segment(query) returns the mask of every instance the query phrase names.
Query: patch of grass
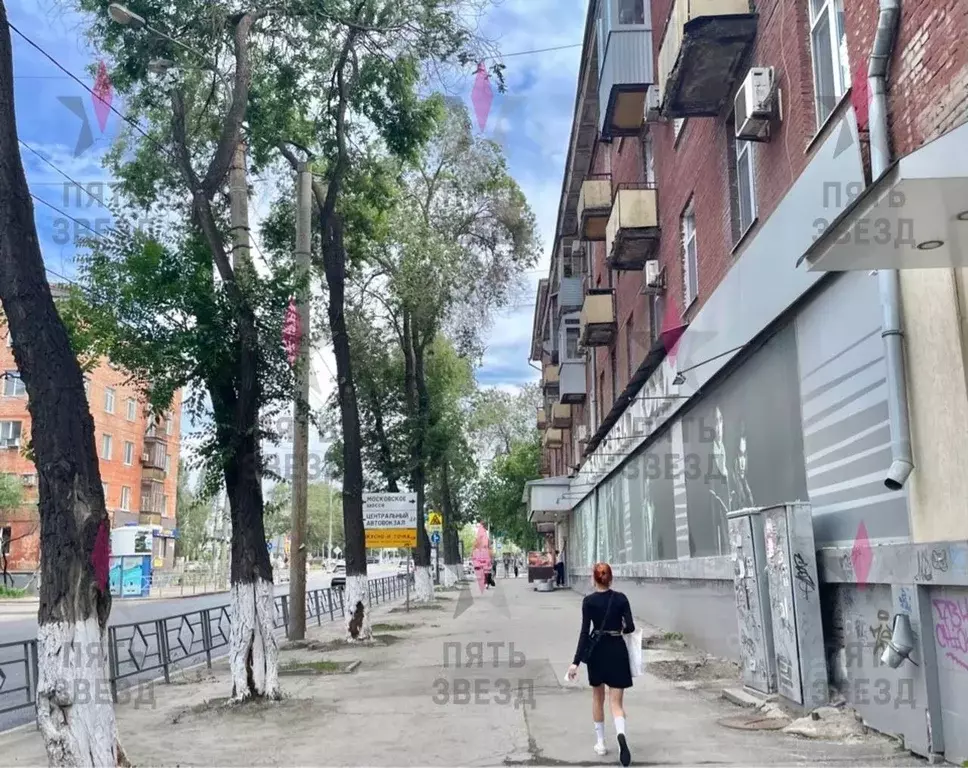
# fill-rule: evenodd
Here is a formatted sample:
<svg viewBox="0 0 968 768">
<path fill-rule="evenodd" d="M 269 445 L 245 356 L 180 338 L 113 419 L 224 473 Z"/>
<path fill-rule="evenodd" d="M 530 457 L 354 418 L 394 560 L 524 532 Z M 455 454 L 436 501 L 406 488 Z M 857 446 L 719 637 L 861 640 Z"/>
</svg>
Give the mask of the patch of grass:
<svg viewBox="0 0 968 768">
<path fill-rule="evenodd" d="M 11 598 L 15 599 L 19 598 L 23 598 L 27 596 L 27 590 L 22 588 L 17 588 L 0 585 L 0 598 Z"/>
<path fill-rule="evenodd" d="M 390 623 L 378 623 L 372 625 L 371 629 L 375 632 L 385 632 L 402 631 L 414 629 L 417 626 L 412 624 Z"/>
<path fill-rule="evenodd" d="M 667 632 L 663 635 L 663 639 L 667 641 L 681 641 L 685 638 L 681 632 Z"/>
<path fill-rule="evenodd" d="M 444 606 L 436 603 L 418 603 L 410 605 L 410 612 L 421 611 L 439 611 L 444 610 Z M 394 613 L 398 614 L 407 612 L 406 606 L 399 606 L 390 610 L 390 613 Z"/>
<path fill-rule="evenodd" d="M 344 664 L 326 660 L 310 661 L 312 662 L 298 661 L 289 662 L 281 666 L 281 669 L 288 670 L 312 670 L 318 673 L 330 673 L 342 671 Z"/>
</svg>

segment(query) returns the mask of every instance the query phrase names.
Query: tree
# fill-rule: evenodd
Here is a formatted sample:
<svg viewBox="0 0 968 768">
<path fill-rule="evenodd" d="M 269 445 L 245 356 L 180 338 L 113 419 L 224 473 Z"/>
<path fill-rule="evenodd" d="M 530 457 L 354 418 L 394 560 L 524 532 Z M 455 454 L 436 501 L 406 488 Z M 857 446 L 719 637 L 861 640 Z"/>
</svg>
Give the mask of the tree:
<svg viewBox="0 0 968 768">
<path fill-rule="evenodd" d="M 211 514 L 211 499 L 198 491 L 189 487 L 189 479 L 185 460 L 179 460 L 178 486 L 176 493 L 176 524 L 178 532 L 175 553 L 176 557 L 183 557 L 188 561 L 195 561 L 201 557 L 207 538 L 207 524 Z"/>
<path fill-rule="evenodd" d="M 475 495 L 475 507 L 479 516 L 487 522 L 489 531 L 493 537 L 509 539 L 524 550 L 530 550 L 537 542 L 537 535 L 532 524 L 528 522 L 521 500 L 524 492 L 526 482 L 538 478 L 541 452 L 540 440 L 536 431 L 529 439 L 513 441 L 509 452 L 496 458 L 484 473 L 478 484 Z"/>
<path fill-rule="evenodd" d="M 308 486 L 308 498 L 307 502 L 308 518 L 306 545 L 310 552 L 329 555 L 328 548 L 330 528 L 332 523 L 332 544 L 343 549 L 345 544 L 340 490 L 326 483 L 313 483 Z M 270 539 L 291 534 L 291 485 L 281 483 L 274 486 L 270 492 L 266 515 L 266 534 Z"/>
<path fill-rule="evenodd" d="M 23 501 L 22 485 L 15 476 L 0 473 L 0 514 L 19 509 Z M 32 535 L 36 532 L 36 528 L 31 528 L 27 532 L 15 537 L 4 539 L 0 535 L 0 576 L 2 576 L 2 586 L 14 583 L 8 573 L 8 566 L 7 551 L 13 542 Z"/>
<path fill-rule="evenodd" d="M 390 215 L 392 223 L 385 238 L 372 240 L 363 247 L 377 272 L 369 278 L 376 287 L 366 293 L 380 304 L 383 326 L 396 337 L 404 358 L 404 387 L 409 447 L 409 485 L 417 498 L 418 510 L 424 510 L 429 456 L 427 449 L 431 417 L 427 370 L 433 344 L 441 332 L 449 335 L 460 352 L 475 353 L 493 311 L 508 303 L 513 294 L 516 277 L 536 261 L 538 249 L 534 218 L 522 192 L 509 174 L 499 146 L 473 135 L 469 118 L 462 103 L 447 100 L 435 133 L 417 159 L 403 166 L 400 195 Z M 418 513 L 415 586 L 418 601 L 434 597 L 430 572 L 430 543 Z"/>
<path fill-rule="evenodd" d="M 524 386 L 514 394 L 498 389 L 483 389 L 478 392 L 473 402 L 469 428 L 474 434 L 474 441 L 480 460 L 487 462 L 497 455 L 510 453 L 513 442 L 528 438 L 534 433 L 536 413 L 542 402 L 539 385 L 534 383 Z"/>
<path fill-rule="evenodd" d="M 109 677 L 107 653 L 107 622 L 111 606 L 109 583 L 110 522 L 105 505 L 94 434 L 94 423 L 87 406 L 82 373 L 74 353 L 68 331 L 58 315 L 46 276 L 34 221 L 34 213 L 20 157 L 15 115 L 10 31 L 5 6 L 0 0 L 0 300 L 11 334 L 14 358 L 26 388 L 33 432 L 32 447 L 38 472 L 42 556 L 38 634 L 37 716 L 51 765 L 113 765 L 128 764 L 118 741 L 113 705 L 102 696 L 90 696 L 91 691 L 106 691 Z"/>
</svg>

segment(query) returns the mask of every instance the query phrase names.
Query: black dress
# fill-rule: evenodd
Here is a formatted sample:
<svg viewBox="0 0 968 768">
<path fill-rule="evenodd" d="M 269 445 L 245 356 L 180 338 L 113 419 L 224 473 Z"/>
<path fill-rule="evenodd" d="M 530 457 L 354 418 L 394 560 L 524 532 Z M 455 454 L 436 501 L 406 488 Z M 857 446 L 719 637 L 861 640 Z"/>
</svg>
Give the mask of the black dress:
<svg viewBox="0 0 968 768">
<path fill-rule="evenodd" d="M 630 605 L 626 596 L 620 592 L 608 590 L 602 592 L 596 591 L 584 597 L 582 605 L 582 626 L 573 664 L 580 664 L 592 629 L 613 632 L 631 633 L 635 631 Z M 590 686 L 606 685 L 610 688 L 623 689 L 633 686 L 628 649 L 622 636 L 606 634 L 600 638 L 587 664 Z"/>
</svg>

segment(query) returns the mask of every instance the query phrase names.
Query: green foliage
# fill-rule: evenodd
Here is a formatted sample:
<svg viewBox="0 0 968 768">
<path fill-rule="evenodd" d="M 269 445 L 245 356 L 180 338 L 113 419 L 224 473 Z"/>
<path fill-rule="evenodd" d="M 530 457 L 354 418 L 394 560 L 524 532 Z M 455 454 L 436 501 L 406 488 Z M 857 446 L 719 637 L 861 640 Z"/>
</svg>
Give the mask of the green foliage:
<svg viewBox="0 0 968 768">
<path fill-rule="evenodd" d="M 187 561 L 195 561 L 201 559 L 207 539 L 206 525 L 212 512 L 211 499 L 195 489 L 189 487 L 188 471 L 184 460 L 180 460 L 176 501 L 176 524 L 178 531 L 178 538 L 176 542 L 176 557 L 185 557 Z"/>
<path fill-rule="evenodd" d="M 15 588 L 0 584 L 0 598 L 9 599 L 27 598 L 27 590 L 22 588 Z"/>
<path fill-rule="evenodd" d="M 312 483 L 308 486 L 307 507 L 307 548 L 310 553 L 325 553 L 329 541 L 330 521 L 332 521 L 332 544 L 345 550 L 345 536 L 343 524 L 342 495 L 340 489 L 326 483 Z M 288 484 L 280 483 L 273 486 L 266 501 L 265 522 L 267 540 L 280 536 L 291 535 L 292 529 L 291 512 L 291 488 Z"/>
<path fill-rule="evenodd" d="M 17 509 L 22 505 L 23 501 L 22 485 L 19 479 L 16 475 L 0 474 L 0 511 Z"/>
<path fill-rule="evenodd" d="M 536 432 L 530 439 L 513 441 L 509 453 L 497 457 L 483 474 L 477 486 L 475 497 L 477 515 L 487 522 L 492 536 L 509 539 L 524 550 L 531 550 L 537 544 L 537 534 L 527 519 L 525 507 L 522 502 L 526 482 L 538 478 L 541 450 L 540 441 Z"/>
</svg>

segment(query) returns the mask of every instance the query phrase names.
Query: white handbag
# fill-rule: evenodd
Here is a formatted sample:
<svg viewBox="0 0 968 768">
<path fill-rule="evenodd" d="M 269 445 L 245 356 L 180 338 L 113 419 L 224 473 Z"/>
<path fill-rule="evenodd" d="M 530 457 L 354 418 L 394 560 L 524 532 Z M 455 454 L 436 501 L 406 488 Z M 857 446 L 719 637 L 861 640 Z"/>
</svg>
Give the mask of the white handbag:
<svg viewBox="0 0 968 768">
<path fill-rule="evenodd" d="M 644 675 L 643 664 L 643 652 L 642 648 L 643 632 L 640 628 L 631 633 L 622 636 L 627 646 L 631 672 L 633 678 Z"/>
</svg>

